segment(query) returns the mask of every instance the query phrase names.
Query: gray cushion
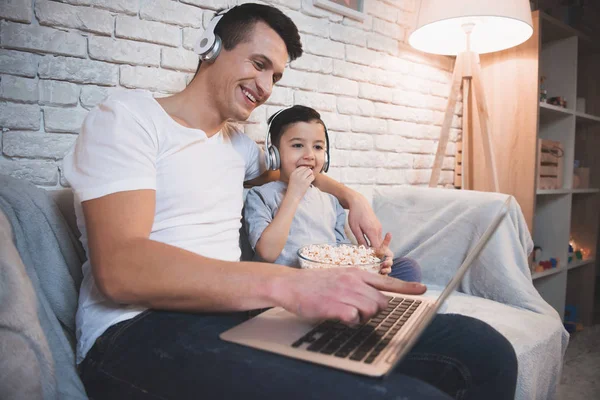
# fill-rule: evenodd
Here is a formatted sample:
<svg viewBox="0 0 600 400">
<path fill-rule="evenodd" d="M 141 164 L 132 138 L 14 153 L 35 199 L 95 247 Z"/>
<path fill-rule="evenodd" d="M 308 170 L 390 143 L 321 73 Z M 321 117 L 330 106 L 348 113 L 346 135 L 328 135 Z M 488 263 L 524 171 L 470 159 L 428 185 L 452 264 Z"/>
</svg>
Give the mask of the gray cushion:
<svg viewBox="0 0 600 400">
<path fill-rule="evenodd" d="M 27 278 L 33 288 L 37 318 L 50 351 L 57 379 L 47 376 L 41 369 L 42 389 L 53 385 L 59 398 L 76 399 L 85 399 L 86 395 L 75 366 L 75 320 L 78 292 L 82 276 L 81 266 L 85 259 L 85 254 L 76 236 L 69 227 L 58 207 L 46 191 L 22 180 L 0 175 L 0 207 L 12 227 L 12 241 L 20 256 L 11 260 L 11 267 L 20 262 L 24 267 L 23 277 Z M 26 296 L 20 294 L 13 297 L 21 307 L 28 301 Z M 29 323 L 21 327 L 23 333 L 32 327 Z M 20 286 L 12 285 L 10 290 L 20 290 Z M 41 343 L 39 338 L 32 341 L 37 344 Z"/>
<path fill-rule="evenodd" d="M 36 307 L 37 300 L 33 287 L 25 271 L 25 267 L 13 242 L 12 229 L 4 213 L 0 212 L 0 280 L 0 392 L 2 399 L 52 399 L 57 398 L 56 387 L 52 357 L 46 338 L 39 323 Z"/>
</svg>

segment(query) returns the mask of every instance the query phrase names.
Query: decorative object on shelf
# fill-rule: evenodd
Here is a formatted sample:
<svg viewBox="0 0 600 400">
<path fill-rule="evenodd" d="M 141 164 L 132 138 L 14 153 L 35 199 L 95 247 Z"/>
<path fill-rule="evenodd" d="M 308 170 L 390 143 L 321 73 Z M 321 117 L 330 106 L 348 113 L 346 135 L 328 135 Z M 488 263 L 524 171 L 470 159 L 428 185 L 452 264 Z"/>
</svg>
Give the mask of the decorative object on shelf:
<svg viewBox="0 0 600 400">
<path fill-rule="evenodd" d="M 566 98 L 559 96 L 555 96 L 557 97 L 553 97 L 549 98 L 547 102 L 552 105 L 559 106 L 565 108 L 567 108 L 567 102 Z"/>
<path fill-rule="evenodd" d="M 583 330 L 583 323 L 578 322 L 577 313 L 577 307 L 574 305 L 565 305 L 564 322 L 565 329 L 570 333 L 577 332 Z"/>
<path fill-rule="evenodd" d="M 538 271 L 539 264 L 537 262 L 541 261 L 542 253 L 542 248 L 539 246 L 534 246 L 534 249 L 531 255 L 530 270 L 532 274 L 536 272 L 540 272 L 544 270 L 540 267 Z"/>
<path fill-rule="evenodd" d="M 581 261 L 589 258 L 591 253 L 589 248 L 580 247 L 575 241 L 571 236 L 569 241 L 568 254 L 568 264 L 575 260 Z"/>
<path fill-rule="evenodd" d="M 313 4 L 316 6 L 338 14 L 340 14 L 353 19 L 361 21 L 365 21 L 364 6 L 364 0 L 313 0 Z"/>
<path fill-rule="evenodd" d="M 569 244 L 568 251 L 568 263 L 571 263 L 573 259 L 574 248 L 572 240 L 571 240 Z"/>
<path fill-rule="evenodd" d="M 576 188 L 585 189 L 589 188 L 590 178 L 590 168 L 579 167 L 575 167 L 574 170 L 574 178 L 577 177 L 577 185 L 575 185 L 575 178 L 573 184 L 573 188 Z"/>
<path fill-rule="evenodd" d="M 427 53 L 457 56 L 453 74 L 453 78 L 429 186 L 433 187 L 437 186 L 448 141 L 458 95 L 462 86 L 463 92 L 463 103 L 468 104 L 472 86 L 480 123 L 480 129 L 486 162 L 494 191 L 499 191 L 499 186 L 493 150 L 488 109 L 481 77 L 479 54 L 494 52 L 517 46 L 531 37 L 533 28 L 530 6 L 527 0 L 480 1 L 466 0 L 421 0 L 418 14 L 416 28 L 409 37 L 409 42 L 412 47 Z M 467 166 L 468 149 L 473 140 L 463 133 L 463 150 L 462 187 L 468 190 L 469 172 Z M 463 118 L 463 132 L 470 132 L 464 127 L 473 126 L 472 114 Z"/>
<path fill-rule="evenodd" d="M 546 77 L 545 76 L 541 76 L 540 79 L 540 102 L 545 103 L 547 103 L 547 91 L 545 88 L 544 83 L 546 79 Z"/>
<path fill-rule="evenodd" d="M 539 261 L 541 260 L 542 254 L 542 248 L 539 246 L 534 246 L 533 255 L 533 260 L 534 262 Z"/>
<path fill-rule="evenodd" d="M 564 149 L 562 143 L 544 139 L 538 139 L 538 165 L 537 188 L 544 190 L 561 188 L 563 184 L 563 167 Z"/>
<path fill-rule="evenodd" d="M 581 97 L 577 97 L 576 102 L 576 111 L 583 113 L 587 112 L 586 111 L 586 99 Z"/>
<path fill-rule="evenodd" d="M 591 250 L 588 248 L 582 248 L 581 250 L 583 257 L 583 259 L 589 259 L 591 255 Z"/>
<path fill-rule="evenodd" d="M 535 269 L 535 272 L 542 272 L 549 269 L 556 268 L 558 267 L 559 263 L 559 259 L 557 258 L 550 258 L 549 260 L 539 261 Z"/>
</svg>

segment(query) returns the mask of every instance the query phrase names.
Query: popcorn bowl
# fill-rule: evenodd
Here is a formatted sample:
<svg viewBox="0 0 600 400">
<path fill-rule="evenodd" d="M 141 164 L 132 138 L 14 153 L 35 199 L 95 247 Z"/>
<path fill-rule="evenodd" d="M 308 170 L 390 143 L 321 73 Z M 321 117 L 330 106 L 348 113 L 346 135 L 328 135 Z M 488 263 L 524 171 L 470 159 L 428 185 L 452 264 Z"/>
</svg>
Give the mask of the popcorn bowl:
<svg viewBox="0 0 600 400">
<path fill-rule="evenodd" d="M 343 244 L 326 244 L 314 244 L 303 246 L 297 251 L 300 267 L 304 269 L 324 269 L 329 268 L 352 267 L 374 273 L 379 273 L 383 259 L 375 255 L 374 250 L 363 245 Z"/>
</svg>

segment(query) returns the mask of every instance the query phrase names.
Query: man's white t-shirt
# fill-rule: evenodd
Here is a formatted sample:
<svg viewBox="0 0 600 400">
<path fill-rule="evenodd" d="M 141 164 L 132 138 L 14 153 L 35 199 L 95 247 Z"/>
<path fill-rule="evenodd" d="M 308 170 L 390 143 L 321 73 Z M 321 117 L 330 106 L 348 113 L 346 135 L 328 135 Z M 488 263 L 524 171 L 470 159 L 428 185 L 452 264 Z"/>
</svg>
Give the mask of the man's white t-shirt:
<svg viewBox="0 0 600 400">
<path fill-rule="evenodd" d="M 149 189 L 156 190 L 156 208 L 150 239 L 182 248 L 204 256 L 223 260 L 236 261 L 240 258 L 239 235 L 241 212 L 243 204 L 243 182 L 258 176 L 265 170 L 263 152 L 254 141 L 240 132 L 218 133 L 210 138 L 201 130 L 184 127 L 171 118 L 149 92 L 138 90 L 114 94 L 90 112 L 84 121 L 81 132 L 73 148 L 64 158 L 63 165 L 65 177 L 73 188 L 78 227 L 82 234 L 81 241 L 89 258 L 86 229 L 80 202 L 123 191 Z M 115 304 L 102 295 L 95 284 L 89 260 L 83 266 L 83 276 L 76 319 L 77 333 L 77 363 L 81 362 L 98 337 L 112 325 L 141 313 L 145 308 Z"/>
</svg>

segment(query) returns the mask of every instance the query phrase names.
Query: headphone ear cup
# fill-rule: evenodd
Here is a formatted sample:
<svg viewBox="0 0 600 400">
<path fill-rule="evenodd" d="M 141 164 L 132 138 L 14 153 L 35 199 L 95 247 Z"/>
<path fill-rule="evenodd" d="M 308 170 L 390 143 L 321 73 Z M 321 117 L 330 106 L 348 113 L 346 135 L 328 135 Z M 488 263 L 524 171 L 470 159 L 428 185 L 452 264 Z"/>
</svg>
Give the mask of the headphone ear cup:
<svg viewBox="0 0 600 400">
<path fill-rule="evenodd" d="M 271 153 L 271 147 L 272 146 L 268 145 L 267 146 L 265 149 L 265 154 L 264 152 L 265 160 L 265 166 L 267 171 L 272 169 L 272 163 L 273 165 Z"/>
<path fill-rule="evenodd" d="M 280 155 L 278 149 L 275 147 L 273 146 L 271 147 L 272 151 L 273 162 L 272 165 L 272 170 L 279 170 L 281 165 L 280 164 Z"/>
<path fill-rule="evenodd" d="M 196 44 L 194 51 L 201 56 L 203 56 L 208 53 L 213 46 L 216 38 L 213 32 L 208 30 L 203 33 L 201 37 Z"/>
<path fill-rule="evenodd" d="M 278 150 L 276 147 L 269 145 L 265 152 L 265 165 L 267 170 L 278 170 L 280 167 L 280 159 Z"/>
<path fill-rule="evenodd" d="M 211 63 L 215 61 L 217 57 L 220 53 L 222 47 L 222 43 L 221 38 L 217 35 L 215 33 L 214 37 L 214 41 L 212 46 L 208 51 L 208 52 L 202 55 L 201 54 L 201 59 L 206 62 Z"/>
<path fill-rule="evenodd" d="M 210 22 L 208 26 L 194 46 L 195 52 L 200 55 L 201 61 L 213 62 L 217 57 L 221 49 L 221 39 L 214 31 L 218 22 L 220 21 L 224 14 L 217 14 Z"/>
<path fill-rule="evenodd" d="M 329 167 L 329 154 L 327 151 L 325 154 L 323 167 L 322 168 L 321 173 L 325 173 L 328 171 Z"/>
</svg>

